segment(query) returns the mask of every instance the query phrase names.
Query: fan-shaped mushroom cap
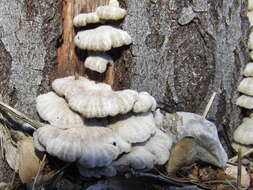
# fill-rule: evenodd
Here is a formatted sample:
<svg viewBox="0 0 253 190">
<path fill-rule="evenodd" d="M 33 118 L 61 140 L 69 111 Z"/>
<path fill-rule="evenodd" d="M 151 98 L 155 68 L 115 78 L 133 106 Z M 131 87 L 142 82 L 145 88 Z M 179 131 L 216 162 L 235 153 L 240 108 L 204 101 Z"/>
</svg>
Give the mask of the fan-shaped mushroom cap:
<svg viewBox="0 0 253 190">
<path fill-rule="evenodd" d="M 41 146 L 51 155 L 55 156 L 64 161 L 71 162 L 78 161 L 80 165 L 89 168 L 99 167 L 103 167 L 108 165 L 114 160 L 122 153 L 130 150 L 131 145 L 122 140 L 119 136 L 113 134 L 111 129 L 103 127 L 72 128 L 64 130 L 52 127 L 48 125 L 37 130 L 34 135 L 35 143 L 35 148 L 41 150 Z"/>
<path fill-rule="evenodd" d="M 43 94 L 38 96 L 36 100 L 36 107 L 39 114 L 42 119 L 49 122 L 50 124 L 55 126 L 56 127 L 64 128 L 77 127 L 81 127 L 84 125 L 83 120 L 78 114 L 73 112 L 69 107 L 65 100 L 62 98 L 58 96 L 53 92 L 48 92 L 50 93 Z"/>
<path fill-rule="evenodd" d="M 138 143 L 143 142 L 150 138 L 151 136 L 155 134 L 155 132 L 156 128 L 154 119 L 152 113 L 145 113 L 136 115 L 131 114 L 120 116 L 112 122 L 113 123 L 108 126 L 115 132 L 123 139 L 127 142 L 132 143 Z"/>
<path fill-rule="evenodd" d="M 111 177 L 116 176 L 117 172 L 118 171 L 114 168 L 116 167 L 110 166 L 104 167 L 90 168 L 86 168 L 79 164 L 77 166 L 80 174 L 84 177 L 94 177 L 99 178 L 104 176 L 107 177 Z"/>
<path fill-rule="evenodd" d="M 118 0 L 110 0 L 109 3 L 110 6 L 119 7 L 119 3 Z"/>
<path fill-rule="evenodd" d="M 127 113 L 131 111 L 138 94 L 136 91 L 131 90 L 113 91 L 98 90 L 94 90 L 92 91 L 88 91 L 84 93 L 81 93 L 73 95 L 68 101 L 71 108 L 76 111 L 83 115 L 86 118 L 91 118 L 98 117 L 98 118 L 110 116 L 114 116 L 119 114 L 123 114 Z"/>
<path fill-rule="evenodd" d="M 104 53 L 96 53 L 98 54 L 91 55 L 87 57 L 84 63 L 85 67 L 90 69 L 90 70 L 99 72 L 100 73 L 104 73 L 106 70 L 108 62 L 109 64 L 113 64 L 113 59 L 108 55 Z"/>
<path fill-rule="evenodd" d="M 247 77 L 253 76 L 253 62 L 251 62 L 247 64 L 244 70 L 243 75 Z"/>
<path fill-rule="evenodd" d="M 114 162 L 113 161 L 113 165 L 121 170 L 121 168 L 126 169 L 124 168 L 131 167 L 135 169 L 152 169 L 154 165 L 159 164 L 157 165 L 162 165 L 166 163 L 166 161 L 168 161 L 170 153 L 170 149 L 172 145 L 172 138 L 158 129 L 156 129 L 156 133 L 146 141 L 142 143 L 138 143 L 135 145 L 133 147 L 129 153 L 122 155 L 120 159 Z"/>
<path fill-rule="evenodd" d="M 245 145 L 249 145 L 253 144 L 253 119 L 249 119 L 245 121 L 240 125 L 239 125 L 235 131 L 234 132 L 233 136 L 235 141 L 238 143 Z"/>
<path fill-rule="evenodd" d="M 142 112 L 155 111 L 157 103 L 156 102 L 156 101 L 153 96 L 152 96 L 147 92 L 140 92 L 136 101 L 133 108 L 133 112 L 138 113 Z"/>
<path fill-rule="evenodd" d="M 220 142 L 217 131 L 216 127 L 214 124 L 207 120 L 202 116 L 196 114 L 184 112 L 178 112 L 175 114 L 166 114 L 167 119 L 170 118 L 170 120 L 175 126 L 176 124 L 177 135 L 177 139 L 180 140 L 184 138 L 185 137 L 193 137 L 196 143 L 200 146 L 199 150 L 203 150 L 201 154 L 201 160 L 210 163 L 219 167 L 224 167 L 228 159 L 227 155 Z"/>
<path fill-rule="evenodd" d="M 248 0 L 248 11 L 253 10 L 253 0 Z"/>
<path fill-rule="evenodd" d="M 124 45 L 128 45 L 132 42 L 131 38 L 128 33 L 120 29 L 108 25 L 98 26 L 97 28 L 83 31 L 77 33 L 74 40 L 76 46 L 83 50 L 100 51 L 109 51 L 110 49 L 120 47 Z"/>
<path fill-rule="evenodd" d="M 73 94 L 77 94 L 90 90 L 111 90 L 111 86 L 104 83 L 96 83 L 93 81 L 91 81 L 83 77 L 79 77 L 79 79 L 75 79 L 75 77 L 73 76 L 68 76 L 70 77 L 61 78 L 54 80 L 52 84 L 52 87 L 57 94 L 61 96 L 65 96 L 68 100 Z"/>
<path fill-rule="evenodd" d="M 73 22 L 74 26 L 78 27 L 85 26 L 91 23 L 99 23 L 100 20 L 96 13 L 81 13 L 83 14 L 79 14 L 74 17 Z"/>
<path fill-rule="evenodd" d="M 244 95 L 241 96 L 237 99 L 236 104 L 237 105 L 244 108 L 249 109 L 253 109 L 253 97 L 248 96 Z"/>
<path fill-rule="evenodd" d="M 250 78 L 244 78 L 241 82 L 238 87 L 238 91 L 247 95 L 249 95 L 253 96 L 253 77 L 248 77 Z"/>
<path fill-rule="evenodd" d="M 102 20 L 118 20 L 122 19 L 127 15 L 127 11 L 126 10 L 119 7 L 118 7 L 107 5 L 103 6 L 99 6 L 96 10 L 96 13 L 98 17 Z"/>
<path fill-rule="evenodd" d="M 248 19 L 250 23 L 250 27 L 251 26 L 253 25 L 253 11 L 249 11 L 247 14 Z"/>
<path fill-rule="evenodd" d="M 158 129 L 156 129 L 156 132 L 154 136 L 149 140 L 147 142 L 145 145 L 146 149 L 150 151 L 155 157 L 155 164 L 161 165 L 165 164 L 168 160 L 170 155 L 170 151 L 172 144 L 173 141 L 172 138 L 162 131 Z"/>
</svg>

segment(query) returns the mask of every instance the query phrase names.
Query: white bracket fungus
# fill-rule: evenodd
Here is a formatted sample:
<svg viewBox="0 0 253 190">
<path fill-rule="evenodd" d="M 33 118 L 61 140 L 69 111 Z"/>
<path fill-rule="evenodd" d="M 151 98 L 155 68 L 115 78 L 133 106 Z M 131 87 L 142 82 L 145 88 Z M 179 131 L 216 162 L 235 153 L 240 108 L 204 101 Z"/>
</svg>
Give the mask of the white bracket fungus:
<svg viewBox="0 0 253 190">
<path fill-rule="evenodd" d="M 122 46 L 131 44 L 132 42 L 131 38 L 128 33 L 120 29 L 108 25 L 98 26 L 97 28 L 83 31 L 77 33 L 74 40 L 76 46 L 81 49 L 85 50 L 96 51 L 108 51 L 113 48 L 121 47 Z"/>
<path fill-rule="evenodd" d="M 248 0 L 248 11 L 249 11 L 253 10 L 253 0 Z"/>
<path fill-rule="evenodd" d="M 253 96 L 253 77 L 248 77 L 250 78 L 244 78 L 240 83 L 238 87 L 238 91 L 247 95 Z"/>
<path fill-rule="evenodd" d="M 108 85 L 104 83 L 97 83 L 93 81 L 91 81 L 83 77 L 80 77 L 77 79 L 76 80 L 74 76 L 68 76 L 70 77 L 60 78 L 53 81 L 52 86 L 53 89 L 58 95 L 63 96 L 67 99 L 72 98 L 70 97 L 74 94 L 78 94 L 86 91 L 93 90 L 112 90 L 110 85 Z"/>
<path fill-rule="evenodd" d="M 138 94 L 137 92 L 132 90 L 112 91 L 106 90 L 108 91 L 102 90 L 90 90 L 92 91 L 83 92 L 72 96 L 68 99 L 70 107 L 74 110 L 78 112 L 83 116 L 86 118 L 94 118 L 98 117 L 98 118 L 110 116 L 115 116 L 119 114 L 125 114 L 131 111 Z"/>
<path fill-rule="evenodd" d="M 109 3 L 110 6 L 119 7 L 119 3 L 118 0 L 110 0 Z"/>
<path fill-rule="evenodd" d="M 94 53 L 96 54 L 92 54 L 87 57 L 84 63 L 85 68 L 87 68 L 93 71 L 99 72 L 100 73 L 104 73 L 106 71 L 107 65 L 108 64 L 114 65 L 113 64 L 113 59 L 108 55 L 104 53 Z"/>
<path fill-rule="evenodd" d="M 92 23 L 99 23 L 100 20 L 96 13 L 81 13 L 83 14 L 79 14 L 74 17 L 73 22 L 74 26 L 79 27 L 85 26 Z"/>
<path fill-rule="evenodd" d="M 245 145 L 252 145 L 253 143 L 253 119 L 249 119 L 245 121 L 239 126 L 237 128 L 234 132 L 234 140 L 238 143 Z"/>
<path fill-rule="evenodd" d="M 186 137 L 193 137 L 195 142 L 199 147 L 195 147 L 198 148 L 199 156 L 201 153 L 200 159 L 205 162 L 210 163 L 219 167 L 224 167 L 228 159 L 227 155 L 220 142 L 217 131 L 216 126 L 212 123 L 207 120 L 202 116 L 196 114 L 184 112 L 178 112 L 174 114 L 166 114 L 164 119 L 168 120 L 167 121 L 168 125 L 174 125 L 177 134 L 176 136 L 177 142 Z"/>
<path fill-rule="evenodd" d="M 249 35 L 248 44 L 248 48 L 251 50 L 253 50 L 253 33 L 252 31 Z"/>
<path fill-rule="evenodd" d="M 62 98 L 58 96 L 53 92 L 49 92 L 49 93 L 41 95 L 38 96 L 36 100 L 36 108 L 40 116 L 43 120 L 48 121 L 51 125 L 62 128 L 82 127 L 84 125 L 83 120 L 78 114 L 73 112 L 69 107 L 66 101 Z"/>
<path fill-rule="evenodd" d="M 157 103 L 156 102 L 155 98 L 148 93 L 146 92 L 140 92 L 136 101 L 133 108 L 133 112 L 138 113 L 142 112 L 155 111 Z"/>
<path fill-rule="evenodd" d="M 249 109 L 253 109 L 253 97 L 248 96 L 244 95 L 241 96 L 237 99 L 236 104 L 237 105 L 244 108 Z"/>
<path fill-rule="evenodd" d="M 121 153 L 130 151 L 130 144 L 129 144 L 122 140 L 115 134 L 114 134 L 110 128 L 100 127 L 85 127 L 81 128 L 59 129 L 49 125 L 38 129 L 34 134 L 35 148 L 41 151 L 45 151 L 54 156 L 64 161 L 71 162 L 77 162 L 87 168 L 102 167 L 107 166 L 121 154 Z"/>
<path fill-rule="evenodd" d="M 252 26 L 253 24 L 253 11 L 252 10 L 248 12 L 247 15 L 249 22 L 250 22 L 250 26 Z"/>
<path fill-rule="evenodd" d="M 124 170 L 132 168 L 137 169 L 151 169 L 156 165 L 162 165 L 166 163 L 166 161 L 168 161 L 170 153 L 170 149 L 172 145 L 172 138 L 158 129 L 156 129 L 156 133 L 148 140 L 142 143 L 139 143 L 135 144 L 129 153 L 122 155 L 122 157 L 118 160 L 114 162 L 113 163 L 114 166 L 120 170 Z"/>
<path fill-rule="evenodd" d="M 144 114 L 132 115 L 131 114 L 120 116 L 113 120 L 109 126 L 112 129 L 123 139 L 127 142 L 132 143 L 137 143 L 144 142 L 150 138 L 151 136 L 155 134 L 155 130 L 156 128 L 154 119 L 152 113 L 142 113 Z"/>
<path fill-rule="evenodd" d="M 126 10 L 119 7 L 112 6 L 108 5 L 104 6 L 100 6 L 96 9 L 96 13 L 98 17 L 102 20 L 118 20 L 122 19 L 127 15 L 127 11 Z"/>
<path fill-rule="evenodd" d="M 247 77 L 253 77 L 253 62 L 251 62 L 247 64 L 244 70 L 243 75 Z"/>
</svg>

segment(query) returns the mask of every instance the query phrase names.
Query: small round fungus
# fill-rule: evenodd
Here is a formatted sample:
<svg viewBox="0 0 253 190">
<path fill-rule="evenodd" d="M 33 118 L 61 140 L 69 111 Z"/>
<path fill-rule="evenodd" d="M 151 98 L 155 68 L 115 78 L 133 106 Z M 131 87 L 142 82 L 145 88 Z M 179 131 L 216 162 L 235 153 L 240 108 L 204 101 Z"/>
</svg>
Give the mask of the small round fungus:
<svg viewBox="0 0 253 190">
<path fill-rule="evenodd" d="M 130 145 L 120 139 L 120 137 L 113 133 L 110 128 L 100 127 L 73 128 L 67 129 L 59 129 L 48 125 L 40 128 L 36 131 L 34 136 L 35 142 L 35 147 L 36 149 L 39 142 L 39 149 L 40 151 L 42 146 L 50 155 L 55 156 L 63 161 L 72 162 L 76 161 L 81 165 L 87 168 L 102 167 L 107 166 L 121 154 L 124 152 L 130 151 Z"/>
<path fill-rule="evenodd" d="M 243 75 L 247 77 L 253 77 L 253 62 L 251 62 L 247 64 L 244 70 Z"/>
<path fill-rule="evenodd" d="M 127 15 L 127 11 L 126 10 L 119 7 L 111 6 L 105 5 L 107 6 L 100 6 L 96 9 L 96 13 L 98 17 L 102 20 L 118 20 L 122 19 Z"/>
<path fill-rule="evenodd" d="M 117 28 L 108 25 L 98 26 L 97 28 L 83 31 L 77 33 L 74 40 L 76 46 L 80 48 L 80 49 L 94 51 L 108 51 L 113 48 L 121 47 L 122 46 L 131 44 L 132 41 L 131 38 L 127 32 Z"/>
<path fill-rule="evenodd" d="M 154 119 L 152 113 L 145 113 L 136 115 L 131 114 L 120 116 L 113 120 L 109 126 L 112 129 L 118 134 L 121 138 L 130 143 L 138 143 L 143 142 L 147 140 L 153 135 L 155 134 L 155 130 L 156 128 Z"/>
<path fill-rule="evenodd" d="M 115 116 L 119 114 L 123 114 L 127 113 L 131 111 L 138 94 L 136 91 L 130 90 L 115 91 L 103 90 L 93 90 L 85 92 L 84 92 L 73 95 L 70 99 L 68 99 L 70 107 L 74 110 L 78 112 L 83 116 L 86 118 L 100 118 L 110 116 Z"/>
<path fill-rule="evenodd" d="M 85 67 L 93 71 L 99 72 L 100 73 L 104 73 L 106 71 L 107 65 L 108 64 L 113 64 L 113 59 L 108 55 L 104 53 L 98 53 L 91 55 L 87 57 L 84 63 Z"/>
<path fill-rule="evenodd" d="M 253 97 L 248 96 L 244 95 L 242 95 L 237 99 L 236 104 L 237 105 L 244 108 L 249 109 L 253 109 Z"/>
<path fill-rule="evenodd" d="M 58 96 L 53 92 L 48 92 L 50 93 L 43 94 L 38 96 L 36 100 L 36 108 L 40 116 L 43 120 L 47 121 L 52 125 L 56 127 L 63 128 L 77 127 L 81 127 L 84 125 L 83 120 L 78 114 L 73 112 L 69 107 L 65 100 L 62 98 Z"/>
<path fill-rule="evenodd" d="M 82 27 L 87 25 L 91 23 L 99 23 L 100 19 L 99 21 L 99 18 L 96 13 L 81 13 L 83 14 L 79 14 L 74 17 L 73 22 L 74 26 L 78 27 Z"/>
<path fill-rule="evenodd" d="M 140 92 L 138 96 L 137 101 L 135 103 L 133 108 L 133 112 L 138 113 L 142 112 L 155 111 L 157 103 L 156 102 L 156 101 L 153 96 L 152 97 L 149 93 L 145 92 Z"/>
<path fill-rule="evenodd" d="M 238 87 L 238 91 L 247 95 L 253 96 L 253 77 L 248 77 L 250 78 L 244 78 L 240 83 Z"/>
<path fill-rule="evenodd" d="M 238 143 L 245 145 L 252 145 L 253 143 L 253 119 L 249 119 L 245 121 L 242 124 L 237 127 L 237 128 L 234 132 L 233 136 L 235 141 Z"/>
</svg>

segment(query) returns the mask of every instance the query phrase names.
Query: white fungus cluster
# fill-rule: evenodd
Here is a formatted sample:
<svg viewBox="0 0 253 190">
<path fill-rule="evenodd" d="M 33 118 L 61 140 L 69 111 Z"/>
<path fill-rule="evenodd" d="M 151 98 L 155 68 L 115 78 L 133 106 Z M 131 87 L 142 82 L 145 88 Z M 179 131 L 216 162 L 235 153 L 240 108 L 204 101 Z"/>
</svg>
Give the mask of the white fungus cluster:
<svg viewBox="0 0 253 190">
<path fill-rule="evenodd" d="M 92 51 L 86 59 L 84 63 L 85 68 L 95 71 L 99 73 L 104 73 L 106 70 L 108 64 L 113 65 L 113 59 L 108 55 L 105 52 L 110 50 L 114 48 L 117 48 L 122 46 L 131 44 L 132 41 L 131 38 L 127 32 L 115 27 L 108 25 L 101 25 L 93 29 L 90 29 L 78 32 L 74 40 L 75 45 L 79 48 L 83 50 Z M 82 13 L 75 16 L 73 20 L 74 27 L 83 27 L 89 24 L 99 23 L 103 23 L 107 21 L 116 20 L 120 20 L 124 18 L 127 14 L 126 10 L 119 7 L 119 4 L 117 0 L 110 0 L 109 4 L 104 6 L 100 6 L 96 8 L 95 12 L 87 13 Z"/>
<path fill-rule="evenodd" d="M 133 90 L 129 90 L 113 91 L 109 85 L 102 83 L 98 83 L 89 80 L 83 77 L 77 79 L 73 76 L 62 78 L 53 81 L 52 86 L 54 92 L 50 92 L 38 96 L 36 103 L 37 110 L 41 118 L 50 124 L 40 128 L 34 133 L 34 140 L 35 148 L 40 151 L 45 151 L 51 155 L 67 162 L 75 162 L 81 175 L 88 177 L 115 176 L 119 172 L 123 172 L 130 169 L 151 169 L 156 165 L 164 165 L 169 158 L 170 150 L 172 143 L 172 138 L 160 130 L 156 125 L 153 113 L 156 107 L 156 102 L 154 98 L 146 92 L 139 93 Z"/>
<path fill-rule="evenodd" d="M 237 98 L 236 104 L 241 107 L 246 109 L 251 110 L 253 109 L 253 62 L 249 62 L 244 69 L 243 74 L 244 78 L 243 79 L 240 83 L 238 87 L 238 92 L 242 93 L 238 99 Z M 251 113 L 247 119 L 243 119 L 242 124 L 238 127 L 234 133 L 234 141 L 236 141 L 232 144 L 235 150 L 237 150 L 240 146 L 244 151 L 247 150 L 247 145 L 253 144 L 253 141 L 250 140 L 250 135 L 253 135 L 253 113 Z M 248 0 L 248 14 L 247 14 L 251 27 L 253 24 L 253 0 Z M 250 51 L 250 59 L 253 60 L 253 32 L 251 32 L 249 36 L 248 47 Z"/>
</svg>

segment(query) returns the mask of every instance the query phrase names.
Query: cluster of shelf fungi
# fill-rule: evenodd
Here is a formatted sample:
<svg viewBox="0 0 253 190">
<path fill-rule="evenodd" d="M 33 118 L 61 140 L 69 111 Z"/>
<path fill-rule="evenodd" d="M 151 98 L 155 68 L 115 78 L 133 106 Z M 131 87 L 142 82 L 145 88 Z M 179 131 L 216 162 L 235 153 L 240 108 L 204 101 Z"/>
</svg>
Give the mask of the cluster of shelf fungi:
<svg viewBox="0 0 253 190">
<path fill-rule="evenodd" d="M 184 112 L 178 112 L 173 114 L 162 112 L 157 108 L 156 100 L 147 92 L 139 92 L 130 89 L 114 91 L 110 85 L 90 80 L 82 76 L 68 76 L 52 81 L 52 91 L 38 96 L 36 100 L 36 108 L 40 117 L 44 122 L 43 126 L 36 129 L 31 138 L 20 146 L 18 162 L 13 160 L 11 156 L 7 160 L 9 164 L 19 175 L 23 183 L 33 183 L 39 169 L 40 160 L 34 156 L 27 158 L 27 154 L 34 154 L 34 148 L 39 152 L 44 152 L 63 161 L 75 164 L 80 175 L 86 178 L 92 177 L 99 178 L 116 176 L 132 170 L 139 171 L 148 171 L 158 165 L 162 166 L 167 163 L 167 173 L 174 172 L 183 165 L 199 160 L 221 167 L 226 165 L 228 157 L 220 142 L 215 125 L 200 115 Z M 127 11 L 119 7 L 118 0 L 110 0 L 108 5 L 100 6 L 96 8 L 95 12 L 78 14 L 74 17 L 73 22 L 74 26 L 83 30 L 77 32 L 74 41 L 75 45 L 88 56 L 84 62 L 85 68 L 99 73 L 105 73 L 109 65 L 114 65 L 113 57 L 106 53 L 112 49 L 132 44 L 132 40 L 129 34 L 121 29 L 111 25 L 112 21 L 121 20 L 127 15 Z M 172 146 L 186 137 L 190 137 L 194 139 L 192 146 L 188 153 L 179 157 L 171 155 Z M 85 27 L 93 24 L 97 27 L 91 29 Z M 32 141 L 31 149 L 26 148 L 31 146 Z"/>
<path fill-rule="evenodd" d="M 243 79 L 240 83 L 237 89 L 241 94 L 239 98 L 237 99 L 236 104 L 244 109 L 247 116 L 247 117 L 243 118 L 242 123 L 240 126 L 238 126 L 234 133 L 233 137 L 234 141 L 232 144 L 233 147 L 237 152 L 240 147 L 243 154 L 244 153 L 248 151 L 252 148 L 253 140 L 253 111 L 252 113 L 253 105 L 253 62 L 248 62 L 242 73 L 244 77 Z M 250 25 L 252 28 L 253 22 L 253 0 L 248 0 L 248 12 L 247 14 Z M 253 60 L 253 32 L 250 32 L 249 37 L 248 43 L 249 53 L 250 60 Z"/>
</svg>

